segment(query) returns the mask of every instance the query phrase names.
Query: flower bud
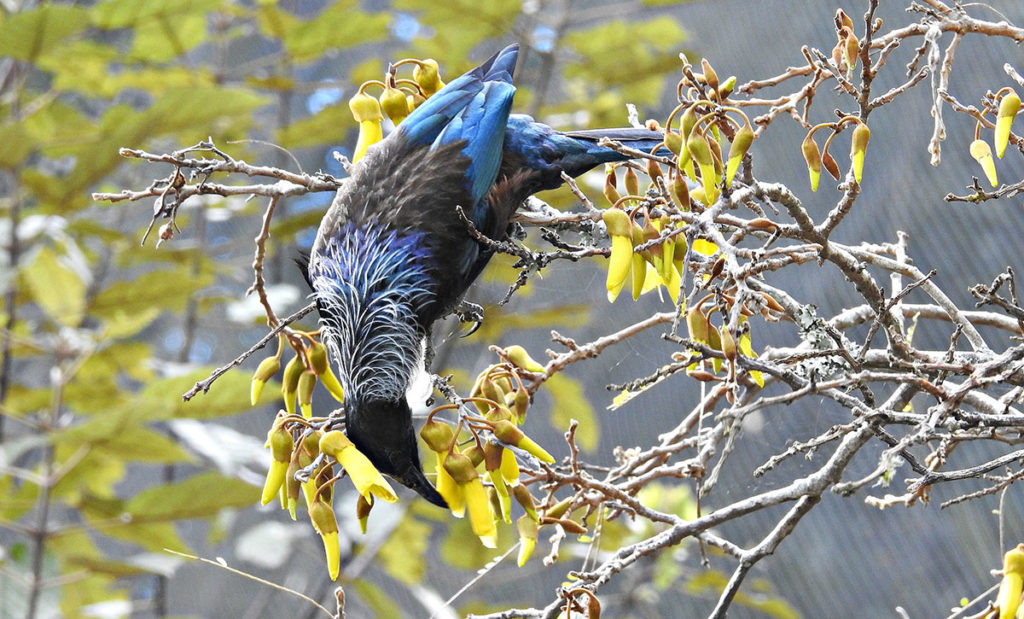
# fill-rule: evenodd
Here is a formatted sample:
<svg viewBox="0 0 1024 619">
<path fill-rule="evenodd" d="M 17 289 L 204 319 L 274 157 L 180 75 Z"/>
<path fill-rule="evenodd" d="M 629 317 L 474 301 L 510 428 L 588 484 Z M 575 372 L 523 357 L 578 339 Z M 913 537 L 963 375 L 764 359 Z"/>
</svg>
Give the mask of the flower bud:
<svg viewBox="0 0 1024 619">
<path fill-rule="evenodd" d="M 1000 101 L 996 124 L 994 141 L 996 149 L 996 153 L 999 158 L 1003 157 L 1008 144 L 1011 126 L 1014 118 L 1021 106 L 1021 100 L 1015 91 L 1011 89 L 1004 95 Z"/>
<path fill-rule="evenodd" d="M 802 152 L 808 167 L 812 191 L 817 191 L 819 183 L 822 164 L 821 159 L 820 150 L 809 132 L 802 144 Z"/>
<path fill-rule="evenodd" d="M 710 326 L 707 318 L 697 305 L 688 310 L 686 318 L 689 338 L 695 342 L 707 344 L 709 340 L 709 334 Z"/>
<path fill-rule="evenodd" d="M 670 190 L 677 205 L 682 211 L 686 212 L 690 210 L 690 201 L 689 188 L 687 183 L 680 171 L 676 171 L 672 176 L 672 180 L 670 186 Z"/>
<path fill-rule="evenodd" d="M 692 131 L 686 142 L 687 150 L 700 169 L 702 186 L 709 205 L 717 199 L 718 195 L 716 187 L 718 179 L 715 168 L 715 159 L 709 141 L 700 131 Z"/>
<path fill-rule="evenodd" d="M 518 367 L 533 373 L 544 373 L 545 367 L 531 357 L 525 349 L 519 345 L 513 345 L 504 349 L 504 355 L 510 361 Z"/>
<path fill-rule="evenodd" d="M 726 359 L 731 362 L 735 361 L 737 354 L 737 347 L 735 339 L 727 325 L 723 324 L 720 330 L 721 349 Z"/>
<path fill-rule="evenodd" d="M 732 180 L 744 156 L 748 150 L 754 138 L 754 134 L 752 129 L 748 124 L 744 124 L 736 133 L 730 146 L 729 156 L 725 182 L 726 187 L 730 186 Z"/>
<path fill-rule="evenodd" d="M 380 96 L 380 105 L 382 110 L 395 125 L 399 125 L 410 112 L 409 103 L 404 92 L 398 89 L 388 85 Z"/>
<path fill-rule="evenodd" d="M 515 415 L 517 423 L 521 425 L 525 422 L 525 418 L 530 401 L 530 396 L 528 391 L 524 388 L 515 391 L 512 406 L 512 410 Z"/>
<path fill-rule="evenodd" d="M 423 424 L 423 426 L 420 431 L 420 436 L 431 450 L 438 453 L 446 452 L 452 444 L 454 437 L 454 430 L 448 423 L 431 418 Z"/>
<path fill-rule="evenodd" d="M 356 514 L 360 527 L 361 533 L 365 535 L 367 530 L 368 518 L 373 506 L 372 497 L 368 499 L 362 495 L 359 495 L 356 505 Z"/>
<path fill-rule="evenodd" d="M 837 181 L 842 177 L 837 163 L 830 153 L 827 150 L 821 153 L 823 168 Z"/>
<path fill-rule="evenodd" d="M 535 549 L 538 536 L 538 525 L 530 516 L 524 515 L 518 519 L 516 525 L 520 540 L 520 546 L 517 559 L 517 564 L 520 568 L 525 565 Z"/>
<path fill-rule="evenodd" d="M 573 496 L 560 501 L 546 510 L 543 515 L 545 518 L 560 519 L 568 510 L 573 501 Z"/>
<path fill-rule="evenodd" d="M 737 77 L 734 75 L 729 77 L 723 82 L 721 84 L 718 91 L 720 101 L 724 101 L 733 91 L 737 82 Z"/>
<path fill-rule="evenodd" d="M 671 131 L 666 131 L 664 142 L 667 148 L 675 155 L 680 156 L 683 149 L 683 144 L 682 137 L 678 134 Z"/>
<path fill-rule="evenodd" d="M 646 170 L 649 177 L 655 182 L 657 178 L 663 177 L 663 172 L 661 168 L 660 164 L 652 159 L 646 159 Z"/>
<path fill-rule="evenodd" d="M 850 71 L 855 67 L 860 52 L 859 39 L 853 34 L 852 29 L 847 32 L 845 39 L 844 58 L 847 64 L 847 70 Z"/>
<path fill-rule="evenodd" d="M 633 195 L 635 196 L 640 195 L 639 179 L 635 170 L 631 167 L 627 166 L 624 175 L 624 185 L 628 195 Z"/>
<path fill-rule="evenodd" d="M 535 521 L 539 521 L 539 516 L 536 510 L 535 502 L 532 495 L 524 485 L 520 484 L 511 485 L 511 494 L 523 508 L 528 516 Z"/>
<path fill-rule="evenodd" d="M 260 363 L 252 378 L 251 385 L 251 405 L 255 406 L 267 381 L 275 375 L 280 369 L 280 357 L 274 356 L 265 359 Z"/>
<path fill-rule="evenodd" d="M 853 163 L 854 175 L 857 183 L 861 183 L 864 162 L 866 150 L 870 136 L 870 130 L 866 124 L 859 122 L 853 132 L 851 143 L 851 159 Z"/>
<path fill-rule="evenodd" d="M 971 155 L 981 166 L 986 176 L 993 187 L 998 186 L 998 181 L 991 149 L 987 143 L 980 139 L 976 139 L 971 144 L 969 150 Z"/>
<path fill-rule="evenodd" d="M 298 456 L 300 452 L 296 450 L 288 465 L 282 489 L 283 488 L 286 499 L 286 507 L 292 520 L 296 520 L 296 512 L 298 497 L 300 492 L 301 484 L 294 476 L 300 468 Z"/>
<path fill-rule="evenodd" d="M 317 380 L 317 376 L 312 370 L 304 370 L 300 376 L 297 387 L 298 400 L 301 413 L 307 419 L 311 417 L 311 411 L 312 396 Z"/>
<path fill-rule="evenodd" d="M 436 60 L 430 58 L 417 62 L 413 71 L 413 78 L 428 98 L 443 87 L 444 83 L 439 76 L 439 66 Z"/>
<path fill-rule="evenodd" d="M 299 379 L 305 368 L 297 354 L 285 367 L 281 388 L 286 410 L 288 414 L 294 414 L 296 397 Z"/>
<path fill-rule="evenodd" d="M 718 95 L 719 83 L 717 74 L 714 70 L 706 58 L 702 58 L 701 63 L 707 85 Z"/>
<path fill-rule="evenodd" d="M 617 189 L 617 182 L 615 168 L 611 166 L 607 166 L 605 184 L 604 183 L 603 195 L 612 207 L 622 198 Z"/>
</svg>

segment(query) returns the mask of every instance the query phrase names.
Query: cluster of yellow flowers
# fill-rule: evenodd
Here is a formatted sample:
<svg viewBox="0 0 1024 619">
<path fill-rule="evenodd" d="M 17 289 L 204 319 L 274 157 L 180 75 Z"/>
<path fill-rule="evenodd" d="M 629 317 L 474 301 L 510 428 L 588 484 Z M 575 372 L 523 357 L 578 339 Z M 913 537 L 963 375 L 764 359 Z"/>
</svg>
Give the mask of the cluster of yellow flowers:
<svg viewBox="0 0 1024 619">
<path fill-rule="evenodd" d="M 495 348 L 502 361 L 487 368 L 478 375 L 467 401 L 476 405 L 479 416 L 462 415 L 455 426 L 436 417 L 438 412 L 459 408 L 455 405 L 440 406 L 431 413 L 421 431 L 421 437 L 436 456 L 437 488 L 448 504 L 453 515 L 461 518 L 468 512 L 471 528 L 484 545 L 492 549 L 496 546 L 497 524 L 500 520 L 511 525 L 511 502 L 514 498 L 527 513 L 516 522 L 522 544 L 520 548 L 520 566 L 528 559 L 536 542 L 539 517 L 533 497 L 521 481 L 517 457 L 510 447 L 515 447 L 548 464 L 555 459 L 518 428 L 525 420 L 531 396 L 520 376 L 520 372 L 543 373 L 545 368 L 530 357 L 521 346 L 512 346 L 505 349 Z"/>
<path fill-rule="evenodd" d="M 396 126 L 424 101 L 443 87 L 445 82 L 440 78 L 438 63 L 432 59 L 404 59 L 390 65 L 383 81 L 371 80 L 363 83 L 355 94 L 349 101 L 349 108 L 354 118 L 359 124 L 359 134 L 357 144 L 351 161 L 357 161 L 364 156 L 369 146 L 383 139 L 382 122 L 385 114 Z M 412 79 L 396 79 L 396 69 L 400 66 L 410 64 L 414 66 Z M 383 91 L 377 99 L 365 92 L 369 87 L 380 87 Z"/>
</svg>

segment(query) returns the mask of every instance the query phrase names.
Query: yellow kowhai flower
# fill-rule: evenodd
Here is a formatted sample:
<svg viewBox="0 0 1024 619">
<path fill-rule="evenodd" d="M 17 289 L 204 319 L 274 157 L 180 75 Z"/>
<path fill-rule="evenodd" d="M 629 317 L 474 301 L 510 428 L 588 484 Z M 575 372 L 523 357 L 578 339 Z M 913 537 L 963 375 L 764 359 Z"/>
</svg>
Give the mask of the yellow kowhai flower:
<svg viewBox="0 0 1024 619">
<path fill-rule="evenodd" d="M 266 479 L 261 498 L 261 503 L 265 505 L 270 502 L 283 486 L 286 474 L 291 458 L 294 443 L 291 433 L 286 430 L 281 422 L 281 415 L 268 433 L 267 446 L 271 449 L 272 459 L 270 468 Z"/>
<path fill-rule="evenodd" d="M 348 474 L 360 495 L 369 498 L 371 494 L 388 502 L 396 502 L 398 498 L 393 489 L 365 455 L 361 453 L 349 439 L 341 431 L 331 431 L 326 433 L 320 438 L 319 445 L 320 451 L 335 459 Z"/>
<path fill-rule="evenodd" d="M 996 605 L 999 610 L 999 619 L 1012 619 L 1017 612 L 1024 587 L 1024 544 L 1020 544 L 1015 548 L 1004 554 L 1003 578 L 998 592 Z"/>
<path fill-rule="evenodd" d="M 1021 106 L 1021 101 L 1019 97 L 1013 89 L 1008 89 L 1008 92 L 1001 98 L 999 107 L 996 124 L 994 140 L 996 147 L 997 156 L 1001 158 L 1004 156 L 1008 143 L 1011 126 L 1014 118 Z"/>
<path fill-rule="evenodd" d="M 447 472 L 456 483 L 459 491 L 464 499 L 472 530 L 480 539 L 483 545 L 489 548 L 496 548 L 497 532 L 491 512 L 489 499 L 480 479 L 478 471 L 469 456 L 460 453 L 450 452 L 445 459 L 443 465 Z"/>
<path fill-rule="evenodd" d="M 328 503 L 322 500 L 316 500 L 310 505 L 309 515 L 314 528 L 321 537 L 323 542 L 330 577 L 332 581 L 337 579 L 340 572 L 340 548 L 337 523 L 333 509 Z"/>
<path fill-rule="evenodd" d="M 378 100 L 360 91 L 349 100 L 350 111 L 359 125 L 359 134 L 356 147 L 351 161 L 356 162 L 364 156 L 371 145 L 383 139 L 382 127 L 383 113 Z"/>
</svg>

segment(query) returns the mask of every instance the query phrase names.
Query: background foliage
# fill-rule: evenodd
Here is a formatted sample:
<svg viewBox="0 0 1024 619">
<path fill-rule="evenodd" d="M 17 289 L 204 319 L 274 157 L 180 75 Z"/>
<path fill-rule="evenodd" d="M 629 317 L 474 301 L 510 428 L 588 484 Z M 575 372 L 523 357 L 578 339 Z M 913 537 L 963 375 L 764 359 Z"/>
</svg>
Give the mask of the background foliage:
<svg viewBox="0 0 1024 619">
<path fill-rule="evenodd" d="M 351 149 L 355 125 L 345 103 L 355 84 L 380 76 L 388 60 L 409 56 L 437 58 L 450 78 L 512 39 L 531 43 L 521 62 L 516 108 L 563 127 L 622 126 L 626 101 L 639 105 L 642 117 L 663 117 L 673 104 L 681 50 L 691 45 L 741 82 L 798 64 L 801 43 L 830 46 L 832 5 L 728 2 L 676 7 L 664 2 L 417 2 L 267 2 L 111 0 L 85 3 L 5 2 L 0 25 L 0 388 L 0 613 L 4 616 L 281 615 L 302 602 L 213 567 L 186 563 L 163 549 L 228 557 L 230 564 L 329 603 L 318 540 L 307 528 L 254 508 L 267 459 L 261 440 L 273 409 L 270 388 L 262 412 L 248 407 L 249 371 L 225 374 L 210 392 L 186 404 L 179 395 L 264 333 L 257 304 L 242 300 L 264 204 L 240 196 L 195 198 L 177 219 L 184 232 L 158 248 L 138 244 L 152 214 L 137 205 L 93 203 L 89 192 L 145 187 L 154 176 L 147 166 L 124 163 L 119 147 L 169 152 L 211 137 L 237 159 L 309 172 L 343 173 L 330 152 Z M 836 599 L 835 577 L 812 581 L 816 561 L 841 562 L 886 610 L 901 602 L 929 616 L 988 586 L 1000 553 L 994 519 L 977 521 L 993 504 L 946 518 L 933 530 L 952 545 L 904 545 L 915 553 L 894 558 L 886 526 L 905 534 L 919 526 L 916 515 L 848 511 L 845 500 L 831 512 L 850 537 L 837 543 L 834 522 L 809 523 L 804 544 L 757 573 L 737 601 L 739 616 L 818 614 Z M 941 171 L 909 167 L 923 162 L 927 128 L 868 152 L 869 201 L 884 212 L 866 216 L 845 233 L 882 242 L 899 226 L 922 231 L 916 256 L 926 264 L 954 264 L 938 277 L 968 299 L 959 278 L 987 279 L 1015 260 L 996 234 L 1018 234 L 1009 213 L 919 207 L 968 182 L 968 159 L 949 154 Z M 453 521 L 419 501 L 404 501 L 364 538 L 347 522 L 351 545 L 344 583 L 353 616 L 426 615 L 494 557 L 470 535 L 465 521 Z M 532 341 L 540 351 L 551 328 L 585 334 L 658 307 L 656 300 L 604 309 L 601 265 L 570 266 L 528 286 L 506 307 L 495 306 L 514 274 L 504 256 L 490 268 L 476 300 L 488 301 L 488 321 L 470 343 L 446 337 L 438 353 L 463 389 L 490 357 L 485 345 Z M 646 356 L 657 342 L 641 341 L 590 369 L 547 381 L 531 422 L 554 442 L 572 418 L 580 420 L 577 442 L 590 455 L 655 441 L 645 410 L 671 418 L 674 403 L 697 395 L 680 387 L 611 414 L 605 384 L 654 370 L 661 363 Z M 705 614 L 726 584 L 727 572 L 700 568 L 691 543 L 647 561 L 611 595 L 611 608 L 683 608 Z M 326 192 L 283 202 L 274 220 L 267 266 L 271 297 L 280 308 L 300 308 L 305 293 L 291 259 L 311 236 L 331 196 Z M 522 571 L 496 569 L 455 603 L 459 615 L 543 602 L 560 583 L 567 569 L 544 569 L 538 561 Z M 979 98 L 1018 51 L 962 49 L 967 77 L 953 84 Z M 803 188 L 805 173 L 796 132 L 768 134 L 782 145 L 758 171 Z M 651 487 L 644 502 L 685 518 L 695 509 L 689 487 Z M 605 551 L 652 534 L 646 524 L 607 523 L 599 540 Z M 828 283 L 795 281 L 793 292 L 841 308 Z M 833 422 L 824 412 L 801 410 L 806 426 L 820 428 Z M 898 134 L 899 114 L 872 125 L 875 135 Z M 931 569 L 933 552 L 948 558 L 954 548 L 964 552 L 948 567 Z M 744 33 L 734 17 L 747 9 L 760 18 Z M 542 197 L 556 206 L 575 199 L 565 191 Z M 907 591 L 912 588 L 953 592 L 946 599 Z M 972 128 L 966 122 L 949 132 L 966 140 Z M 958 270 L 965 255 L 978 267 L 968 274 Z M 853 16 L 864 7 L 840 3 Z M 562 560 L 580 561 L 566 548 Z"/>
</svg>

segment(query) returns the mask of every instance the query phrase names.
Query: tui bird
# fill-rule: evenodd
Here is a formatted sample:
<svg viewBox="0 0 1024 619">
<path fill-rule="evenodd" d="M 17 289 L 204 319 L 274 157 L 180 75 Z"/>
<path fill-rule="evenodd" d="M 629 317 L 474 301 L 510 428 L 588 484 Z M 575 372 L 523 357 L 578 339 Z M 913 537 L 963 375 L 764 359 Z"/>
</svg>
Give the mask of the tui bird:
<svg viewBox="0 0 1024 619">
<path fill-rule="evenodd" d="M 424 343 L 434 322 L 452 311 L 493 253 L 473 239 L 455 207 L 460 206 L 478 231 L 492 239 L 504 240 L 512 213 L 531 194 L 561 185 L 563 171 L 573 177 L 603 163 L 629 159 L 620 153 L 596 144 L 603 136 L 649 151 L 664 139 L 657 131 L 626 129 L 559 132 L 524 115 L 509 115 L 515 90 L 512 81 L 519 46 L 511 45 L 433 94 L 351 168 L 349 178 L 338 191 L 320 226 L 305 269 L 320 313 L 322 332 L 344 389 L 346 434 L 378 469 L 440 507 L 447 504 L 422 473 L 406 390 L 415 369 L 423 362 Z"/>
</svg>

